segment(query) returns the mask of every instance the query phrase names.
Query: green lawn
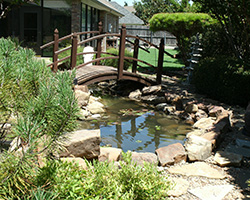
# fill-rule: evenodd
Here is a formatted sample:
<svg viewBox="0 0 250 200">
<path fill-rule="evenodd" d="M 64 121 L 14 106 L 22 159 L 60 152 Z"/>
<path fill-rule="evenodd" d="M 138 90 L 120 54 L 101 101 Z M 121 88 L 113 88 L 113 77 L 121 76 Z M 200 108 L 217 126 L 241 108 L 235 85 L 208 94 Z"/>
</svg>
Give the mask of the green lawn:
<svg viewBox="0 0 250 200">
<path fill-rule="evenodd" d="M 164 55 L 163 70 L 166 71 L 181 70 L 181 69 L 184 65 L 181 59 L 179 58 L 172 58 L 169 56 L 165 54 Z M 158 63 L 158 49 L 152 48 L 149 49 L 150 53 L 147 52 L 140 49 L 138 58 L 153 65 L 157 67 Z M 153 70 L 152 68 L 145 64 L 144 63 L 138 62 L 139 65 L 143 66 L 143 68 L 139 68 L 138 71 L 145 71 L 143 70 L 144 68 L 146 69 Z M 168 49 L 165 50 L 172 55 L 178 54 L 179 52 L 178 50 Z"/>
</svg>

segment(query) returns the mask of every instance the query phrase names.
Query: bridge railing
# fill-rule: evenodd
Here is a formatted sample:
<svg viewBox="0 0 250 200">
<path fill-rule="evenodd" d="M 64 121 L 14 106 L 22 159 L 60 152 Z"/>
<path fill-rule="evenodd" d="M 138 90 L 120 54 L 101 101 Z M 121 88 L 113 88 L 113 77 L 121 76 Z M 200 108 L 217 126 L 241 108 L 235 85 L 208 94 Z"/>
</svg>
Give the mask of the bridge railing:
<svg viewBox="0 0 250 200">
<path fill-rule="evenodd" d="M 59 31 L 56 29 L 54 32 L 54 40 L 40 47 L 42 49 L 46 48 L 53 45 L 53 62 L 47 66 L 52 68 L 55 73 L 58 69 L 58 64 L 65 60 L 70 59 L 70 69 L 76 68 L 80 68 L 92 63 L 99 65 L 101 60 L 112 59 L 118 59 L 118 72 L 117 79 L 119 80 L 123 78 L 124 60 L 128 60 L 132 62 L 132 72 L 137 74 L 137 67 L 143 67 L 138 64 L 138 61 L 156 69 L 156 82 L 160 85 L 163 71 L 163 67 L 164 53 L 171 57 L 175 57 L 164 50 L 164 39 L 162 38 L 159 46 L 152 43 L 137 36 L 129 35 L 126 34 L 126 26 L 123 24 L 121 29 L 120 34 L 114 33 L 103 33 L 102 23 L 100 22 L 98 27 L 98 31 L 93 31 L 73 33 L 69 35 L 59 38 Z M 149 52 L 148 50 L 140 46 L 139 43 L 140 40 L 149 45 L 154 47 L 159 50 L 158 61 L 157 66 L 154 66 L 142 60 L 138 59 L 139 49 Z M 119 52 L 119 56 L 102 51 L 102 40 L 106 37 L 116 37 L 120 38 Z M 96 40 L 97 40 L 97 44 L 96 51 L 92 52 L 85 52 L 77 53 L 78 46 L 83 45 L 90 42 Z M 77 56 L 87 54 L 91 54 L 96 54 L 96 58 L 89 62 L 81 64 L 77 66 L 76 65 L 77 60 Z M 131 43 L 134 47 L 133 57 L 125 57 L 125 46 L 126 42 Z M 71 45 L 59 50 L 59 43 L 67 39 L 71 39 Z M 61 59 L 58 59 L 58 55 L 63 52 L 68 51 L 66 50 L 71 50 L 71 54 Z M 82 35 L 86 35 L 88 34 L 95 35 L 80 42 L 78 42 L 78 37 Z M 110 57 L 101 57 L 102 54 L 106 54 L 113 55 Z M 131 38 L 135 39 L 133 43 L 127 38 Z"/>
</svg>

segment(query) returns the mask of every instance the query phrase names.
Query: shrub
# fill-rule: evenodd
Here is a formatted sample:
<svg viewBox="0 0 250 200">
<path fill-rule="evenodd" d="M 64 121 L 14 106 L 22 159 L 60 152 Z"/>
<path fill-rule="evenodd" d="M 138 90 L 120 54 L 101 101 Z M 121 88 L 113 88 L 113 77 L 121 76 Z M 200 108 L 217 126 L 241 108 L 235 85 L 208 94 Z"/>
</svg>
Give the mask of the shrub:
<svg viewBox="0 0 250 200">
<path fill-rule="evenodd" d="M 194 83 L 198 92 L 205 94 L 213 98 L 224 102 L 230 104 L 236 104 L 246 106 L 250 98 L 250 71 L 244 70 L 244 65 L 239 61 L 232 58 L 224 57 L 219 57 L 215 58 L 209 58 L 203 59 L 195 69 L 194 72 Z"/>
<path fill-rule="evenodd" d="M 37 169 L 37 155 L 45 150 L 50 151 L 53 145 L 64 132 L 71 131 L 75 128 L 78 110 L 78 106 L 72 89 L 73 79 L 75 72 L 71 74 L 67 72 L 59 72 L 55 74 L 41 62 L 34 58 L 34 51 L 22 48 L 16 45 L 9 39 L 0 38 L 0 84 L 0 124 L 7 123 L 11 115 L 16 117 L 16 122 L 12 124 L 12 135 L 20 138 L 21 142 L 21 147 L 18 155 L 13 155 L 7 152 L 1 154 L 0 171 L 0 198 L 11 199 L 20 199 L 21 196 L 28 194 L 33 186 L 33 179 Z M 37 152 L 37 145 L 45 137 L 44 146 L 40 145 L 41 152 Z M 5 135 L 0 139 L 4 140 Z"/>
<path fill-rule="evenodd" d="M 160 14 L 155 14 L 149 21 L 150 25 L 150 29 L 154 31 L 161 31 L 161 30 L 170 32 L 171 33 L 176 37 L 178 47 L 179 47 L 183 61 L 187 67 L 190 63 L 187 61 L 189 49 L 190 42 L 190 38 L 196 34 L 199 33 L 203 32 L 204 29 L 212 24 L 216 23 L 215 22 L 208 14 L 200 13 L 158 13 Z"/>
<path fill-rule="evenodd" d="M 101 64 L 107 66 L 112 66 L 116 68 L 118 68 L 118 64 L 119 60 L 117 59 L 105 59 L 107 60 L 103 60 L 102 59 Z M 116 56 L 119 55 L 119 50 L 114 48 L 111 48 L 107 50 L 107 52 Z M 125 60 L 124 63 L 124 69 L 126 70 L 130 67 L 132 66 L 132 62 L 127 60 Z M 129 50 L 125 49 L 125 57 L 133 57 L 133 55 Z M 102 57 L 109 57 L 112 55 L 104 54 L 103 53 Z"/>
<path fill-rule="evenodd" d="M 86 161 L 88 164 L 88 170 L 83 170 L 76 165 L 71 163 L 65 163 L 53 160 L 47 163 L 46 167 L 42 168 L 37 178 L 39 184 L 43 185 L 47 185 L 48 189 L 58 194 L 58 199 L 122 199 L 126 200 L 131 199 L 143 200 L 150 199 L 165 199 L 170 185 L 166 178 L 158 171 L 154 165 L 145 163 L 144 168 L 131 162 L 131 154 L 123 154 L 124 162 L 120 162 L 121 168 L 120 169 L 112 163 L 94 161 L 93 164 Z"/>
</svg>

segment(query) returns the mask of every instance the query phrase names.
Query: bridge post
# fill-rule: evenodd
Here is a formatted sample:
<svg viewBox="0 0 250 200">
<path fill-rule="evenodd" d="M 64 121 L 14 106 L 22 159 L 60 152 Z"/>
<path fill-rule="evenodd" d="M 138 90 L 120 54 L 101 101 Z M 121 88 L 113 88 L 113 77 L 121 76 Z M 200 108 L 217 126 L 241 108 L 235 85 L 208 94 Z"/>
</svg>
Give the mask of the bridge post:
<svg viewBox="0 0 250 200">
<path fill-rule="evenodd" d="M 58 43 L 59 37 L 59 32 L 56 28 L 54 31 L 54 36 L 53 40 L 54 38 L 53 51 L 53 67 L 52 71 L 55 72 L 58 70 L 58 61 L 57 63 L 58 59 L 58 54 L 55 54 L 56 50 L 57 52 L 59 48 L 59 41 Z"/>
<path fill-rule="evenodd" d="M 158 64 L 157 71 L 157 75 L 156 80 L 157 84 L 161 84 L 161 81 L 163 68 L 164 52 L 164 40 L 162 37 L 159 48 Z"/>
<path fill-rule="evenodd" d="M 100 58 L 101 56 L 101 51 L 102 39 L 98 39 L 97 42 L 97 50 L 96 59 Z M 102 34 L 103 30 L 103 26 L 102 22 L 99 22 L 98 26 L 99 34 Z M 100 61 L 98 61 L 97 60 L 96 65 L 100 65 Z"/>
<path fill-rule="evenodd" d="M 71 53 L 70 68 L 72 69 L 76 67 L 77 53 L 77 41 L 78 43 L 77 39 L 77 35 L 78 34 L 74 33 L 73 34 L 72 42 Z"/>
<path fill-rule="evenodd" d="M 123 75 L 124 63 L 125 45 L 126 39 L 126 26 L 127 25 L 123 24 L 121 30 L 120 40 L 119 53 L 118 69 L 118 80 L 122 79 Z"/>
<path fill-rule="evenodd" d="M 138 37 L 135 41 L 134 46 L 134 51 L 133 58 L 138 59 L 139 47 L 139 41 Z M 132 72 L 135 73 L 136 73 L 137 69 L 137 61 L 135 60 L 133 60 Z"/>
</svg>

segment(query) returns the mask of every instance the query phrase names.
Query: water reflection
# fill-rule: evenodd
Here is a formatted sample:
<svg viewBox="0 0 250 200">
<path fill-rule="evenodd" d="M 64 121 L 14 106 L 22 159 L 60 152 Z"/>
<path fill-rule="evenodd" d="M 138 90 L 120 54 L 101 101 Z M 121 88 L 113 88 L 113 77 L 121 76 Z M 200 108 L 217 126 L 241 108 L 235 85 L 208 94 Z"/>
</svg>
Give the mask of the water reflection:
<svg viewBox="0 0 250 200">
<path fill-rule="evenodd" d="M 103 102 L 107 107 L 107 114 L 106 118 L 100 121 L 94 120 L 90 122 L 81 122 L 81 128 L 93 129 L 100 128 L 101 132 L 102 141 L 101 145 L 107 145 L 109 144 L 115 147 L 121 148 L 125 151 L 129 150 L 133 151 L 144 152 L 154 152 L 157 148 L 178 142 L 183 143 L 186 133 L 190 131 L 191 127 L 185 124 L 178 120 L 163 113 L 154 111 L 149 108 L 145 109 L 145 106 L 139 104 L 129 100 L 125 99 L 107 99 Z"/>
</svg>

